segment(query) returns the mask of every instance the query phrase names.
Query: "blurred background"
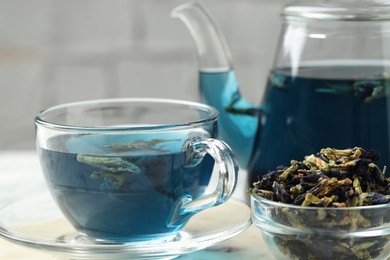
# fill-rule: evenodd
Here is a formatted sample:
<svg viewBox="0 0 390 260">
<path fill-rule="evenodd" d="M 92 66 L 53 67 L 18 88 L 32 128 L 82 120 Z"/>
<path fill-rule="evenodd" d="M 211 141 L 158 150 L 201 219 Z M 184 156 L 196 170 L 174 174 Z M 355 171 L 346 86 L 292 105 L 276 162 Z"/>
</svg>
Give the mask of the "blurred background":
<svg viewBox="0 0 390 260">
<path fill-rule="evenodd" d="M 160 97 L 200 101 L 197 88 L 198 70 L 194 44 L 189 33 L 180 20 L 170 19 L 170 12 L 175 6 L 188 2 L 182 0 L 0 0 L 0 151 L 10 150 L 35 149 L 34 138 L 34 117 L 37 112 L 49 106 L 66 102 L 103 98 L 122 97 Z M 280 28 L 280 10 L 283 0 L 200 0 L 211 12 L 223 31 L 231 50 L 242 93 L 250 101 L 259 102 L 268 70 L 271 66 Z"/>
</svg>

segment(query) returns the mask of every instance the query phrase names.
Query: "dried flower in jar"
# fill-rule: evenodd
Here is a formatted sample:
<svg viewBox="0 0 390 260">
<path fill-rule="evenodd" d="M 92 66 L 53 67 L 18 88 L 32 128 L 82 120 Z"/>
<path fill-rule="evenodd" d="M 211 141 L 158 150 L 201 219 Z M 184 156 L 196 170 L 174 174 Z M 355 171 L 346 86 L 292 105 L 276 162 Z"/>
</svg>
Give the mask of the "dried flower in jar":
<svg viewBox="0 0 390 260">
<path fill-rule="evenodd" d="M 290 167 L 281 167 L 263 176 L 259 181 L 254 183 L 250 192 L 271 200 L 297 205 L 323 207 L 344 207 L 361 206 L 382 204 L 390 202 L 390 197 L 389 186 L 390 180 L 385 178 L 385 167 L 382 171 L 374 162 L 379 158 L 378 152 L 371 150 L 367 151 L 358 147 L 350 149 L 340 150 L 329 148 L 322 149 L 319 153 L 306 156 L 302 162 L 293 160 Z"/>
<path fill-rule="evenodd" d="M 299 235 L 287 234 L 272 234 L 272 239 L 278 249 L 291 259 L 371 259 L 379 257 L 390 239 L 390 235 L 356 236 L 350 236 L 350 234 L 368 230 L 375 230 L 386 223 L 390 223 L 390 218 L 387 207 L 370 210 L 370 206 L 390 203 L 390 178 L 385 177 L 386 166 L 382 171 L 375 163 L 380 157 L 376 151 L 357 147 L 341 150 L 330 148 L 321 149 L 319 153 L 306 156 L 303 161 L 292 160 L 289 167 L 279 167 L 265 175 L 255 182 L 249 192 L 266 199 L 281 203 L 280 207 L 267 208 L 267 217 L 276 224 L 287 229 L 292 228 L 300 231 Z M 338 235 L 334 236 L 331 230 L 337 230 Z M 288 204 L 293 206 L 282 206 Z"/>
</svg>

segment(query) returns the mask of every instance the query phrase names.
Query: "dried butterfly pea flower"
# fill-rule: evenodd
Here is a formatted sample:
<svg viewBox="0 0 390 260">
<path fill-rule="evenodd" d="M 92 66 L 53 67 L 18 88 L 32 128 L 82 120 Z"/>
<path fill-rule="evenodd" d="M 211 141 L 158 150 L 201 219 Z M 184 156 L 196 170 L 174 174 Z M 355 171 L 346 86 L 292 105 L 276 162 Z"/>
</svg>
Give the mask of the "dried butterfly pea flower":
<svg viewBox="0 0 390 260">
<path fill-rule="evenodd" d="M 368 208 L 361 209 L 356 207 L 385 204 L 390 203 L 390 179 L 385 177 L 386 166 L 382 171 L 374 162 L 380 158 L 376 151 L 357 147 L 350 149 L 339 150 L 331 148 L 322 149 L 319 153 L 307 156 L 301 161 L 292 160 L 290 167 L 280 167 L 261 177 L 258 182 L 254 183 L 249 192 L 271 200 L 295 205 L 299 207 L 275 207 L 267 211 L 270 219 L 286 228 L 290 227 L 302 231 L 299 235 L 279 234 L 272 234 L 272 240 L 280 250 L 291 259 L 373 259 L 381 254 L 385 246 L 390 239 L 389 235 L 369 237 L 342 237 L 335 239 L 332 234 L 326 234 L 327 231 L 336 230 L 342 234 L 347 234 L 381 226 L 385 223 L 390 222 L 390 215 L 385 208 L 373 211 Z M 337 210 L 348 207 L 355 207 L 350 210 Z M 315 207 L 311 211 L 306 207 Z"/>
<path fill-rule="evenodd" d="M 390 180 L 385 178 L 384 174 L 385 168 L 382 172 L 373 161 L 379 159 L 378 153 L 373 150 L 365 150 L 356 146 L 356 148 L 340 150 L 329 148 L 322 149 L 319 153 L 306 156 L 302 162 L 292 160 L 290 167 L 279 167 L 276 171 L 272 171 L 262 177 L 259 181 L 254 183 L 254 187 L 249 192 L 259 194 L 259 190 L 266 190 L 274 193 L 274 196 L 266 195 L 277 201 L 298 205 L 302 205 L 307 194 L 312 194 L 319 198 L 336 196 L 338 200 L 332 200 L 330 204 L 328 199 L 326 203 L 311 203 L 314 205 L 319 205 L 329 207 L 345 207 L 356 206 L 360 204 L 355 198 L 364 193 L 373 193 L 389 195 Z M 371 200 L 364 203 L 376 203 L 373 205 L 388 203 L 387 200 L 378 196 Z"/>
</svg>

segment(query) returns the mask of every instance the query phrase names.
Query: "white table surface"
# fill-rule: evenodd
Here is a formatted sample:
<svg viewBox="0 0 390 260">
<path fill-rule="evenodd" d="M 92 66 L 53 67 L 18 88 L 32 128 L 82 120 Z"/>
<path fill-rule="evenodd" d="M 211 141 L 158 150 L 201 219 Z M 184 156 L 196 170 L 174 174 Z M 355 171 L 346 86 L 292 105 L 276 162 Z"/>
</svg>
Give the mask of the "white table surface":
<svg viewBox="0 0 390 260">
<path fill-rule="evenodd" d="M 12 201 L 23 198 L 27 195 L 36 193 L 37 191 L 46 189 L 43 177 L 40 171 L 40 167 L 37 155 L 35 151 L 9 151 L 5 152 L 0 152 L 0 206 Z M 200 251 L 178 257 L 177 259 L 185 260 L 189 259 L 194 260 L 204 260 L 208 259 L 217 260 L 233 260 L 238 259 L 242 260 L 249 259 L 274 259 L 269 252 L 265 245 L 260 232 L 253 224 L 250 228 L 235 237 Z M 56 257 L 40 251 L 19 246 L 0 238 L 0 259 L 12 260 L 43 259 L 57 259 Z M 246 199 L 244 184 L 245 178 L 241 178 L 238 188 L 234 196 L 239 199 Z"/>
</svg>

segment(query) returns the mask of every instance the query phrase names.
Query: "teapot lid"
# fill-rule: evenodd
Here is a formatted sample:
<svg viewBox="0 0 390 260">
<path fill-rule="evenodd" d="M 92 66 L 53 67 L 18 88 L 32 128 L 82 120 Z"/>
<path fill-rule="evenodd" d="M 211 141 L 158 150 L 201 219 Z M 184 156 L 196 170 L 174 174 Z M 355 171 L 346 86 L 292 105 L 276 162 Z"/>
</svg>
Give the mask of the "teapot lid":
<svg viewBox="0 0 390 260">
<path fill-rule="evenodd" d="M 304 18 L 332 20 L 352 20 L 350 21 L 390 20 L 390 0 L 291 0 L 286 3 L 282 14 L 286 16 L 292 16 Z"/>
</svg>

